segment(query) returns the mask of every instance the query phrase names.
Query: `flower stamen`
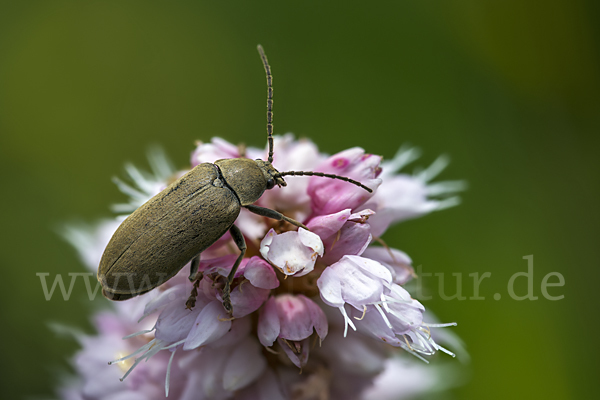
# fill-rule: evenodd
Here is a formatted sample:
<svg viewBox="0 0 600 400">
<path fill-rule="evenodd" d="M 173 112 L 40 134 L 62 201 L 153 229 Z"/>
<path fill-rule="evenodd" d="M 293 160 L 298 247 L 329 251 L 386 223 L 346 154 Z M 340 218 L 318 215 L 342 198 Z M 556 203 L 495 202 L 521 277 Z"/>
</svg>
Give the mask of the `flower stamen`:
<svg viewBox="0 0 600 400">
<path fill-rule="evenodd" d="M 169 391 L 170 379 L 170 375 L 172 363 L 176 350 L 176 348 L 172 353 L 168 363 L 166 374 L 165 383 L 165 397 L 168 397 Z"/>
<path fill-rule="evenodd" d="M 354 317 L 355 319 L 360 321 L 363 320 L 366 314 L 367 310 L 367 306 L 365 305 L 363 305 L 363 313 L 361 317 L 360 318 L 358 317 Z"/>
<path fill-rule="evenodd" d="M 414 351 L 414 350 L 411 346 L 406 336 L 407 335 L 402 335 L 402 336 L 405 341 L 407 346 L 410 351 Z"/>
<path fill-rule="evenodd" d="M 333 250 L 334 245 L 338 242 L 341 236 L 341 230 L 338 230 L 336 236 L 336 237 L 332 243 L 330 247 L 330 251 Z"/>
</svg>

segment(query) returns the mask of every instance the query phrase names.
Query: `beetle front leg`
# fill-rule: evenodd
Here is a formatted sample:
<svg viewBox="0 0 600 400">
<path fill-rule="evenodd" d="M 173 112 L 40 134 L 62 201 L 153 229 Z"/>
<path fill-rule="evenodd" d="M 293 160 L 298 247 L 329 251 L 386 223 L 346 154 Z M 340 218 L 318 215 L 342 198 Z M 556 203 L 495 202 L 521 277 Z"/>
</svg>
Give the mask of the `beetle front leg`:
<svg viewBox="0 0 600 400">
<path fill-rule="evenodd" d="M 274 210 L 254 205 L 248 205 L 244 207 L 254 213 L 258 215 L 273 219 L 278 220 L 278 221 L 283 220 L 296 226 L 309 230 L 305 225 Z"/>
<path fill-rule="evenodd" d="M 236 245 L 240 251 L 240 254 L 236 260 L 228 276 L 224 287 L 222 296 L 223 300 L 223 305 L 229 314 L 232 314 L 233 309 L 232 308 L 230 296 L 231 290 L 231 285 L 234 279 L 237 270 L 245 254 L 246 250 L 246 245 L 245 240 L 242 233 L 236 225 L 232 225 L 229 231 Z"/>
</svg>

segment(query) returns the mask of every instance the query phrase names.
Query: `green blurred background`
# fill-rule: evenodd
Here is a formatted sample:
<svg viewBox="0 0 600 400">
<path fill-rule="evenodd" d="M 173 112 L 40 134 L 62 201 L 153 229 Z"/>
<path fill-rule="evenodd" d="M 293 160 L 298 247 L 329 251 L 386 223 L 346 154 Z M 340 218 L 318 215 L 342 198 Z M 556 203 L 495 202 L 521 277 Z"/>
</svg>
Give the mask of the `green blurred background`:
<svg viewBox="0 0 600 400">
<path fill-rule="evenodd" d="M 186 167 L 195 140 L 217 136 L 259 147 L 265 144 L 265 77 L 255 46 L 263 44 L 273 69 L 275 90 L 275 131 L 313 138 L 324 152 L 333 153 L 355 145 L 390 158 L 402 143 L 418 144 L 425 152 L 420 164 L 427 165 L 443 152 L 454 160 L 439 179 L 467 179 L 470 187 L 461 206 L 398 225 L 385 235 L 387 242 L 406 251 L 425 272 L 446 273 L 445 291 L 456 291 L 450 273 L 463 273 L 463 295 L 473 296 L 470 273 L 492 272 L 480 287 L 485 300 L 444 301 L 436 294 L 439 284 L 431 277 L 425 281 L 435 298 L 424 303 L 444 321 L 458 321 L 455 331 L 465 340 L 472 359 L 467 368 L 453 360 L 470 381 L 451 391 L 451 399 L 577 399 L 597 393 L 598 353 L 597 329 L 598 241 L 598 158 L 600 118 L 600 3 L 594 0 L 500 1 L 465 1 L 309 2 L 235 1 L 203 3 L 196 1 L 29 1 L 0 3 L 0 171 L 3 188 L 0 262 L 4 287 L 0 292 L 1 398 L 51 397 L 58 371 L 68 369 L 67 359 L 78 349 L 75 341 L 58 337 L 47 328 L 48 322 L 60 322 L 92 332 L 84 285 L 76 285 L 71 302 L 56 296 L 46 303 L 36 272 L 64 273 L 84 271 L 73 249 L 54 232 L 61 223 L 79 219 L 89 221 L 111 216 L 108 205 L 124 199 L 109 178 L 122 175 L 126 160 L 147 168 L 146 150 L 153 142 L 162 145 L 178 167 Z M 534 254 L 534 291 L 538 301 L 514 301 L 506 294 L 510 275 L 528 268 L 523 256 Z M 564 274 L 565 286 L 550 288 L 550 295 L 565 295 L 563 300 L 549 301 L 540 296 L 542 276 L 555 271 Z M 525 279 L 517 279 L 517 294 L 525 293 Z"/>
</svg>

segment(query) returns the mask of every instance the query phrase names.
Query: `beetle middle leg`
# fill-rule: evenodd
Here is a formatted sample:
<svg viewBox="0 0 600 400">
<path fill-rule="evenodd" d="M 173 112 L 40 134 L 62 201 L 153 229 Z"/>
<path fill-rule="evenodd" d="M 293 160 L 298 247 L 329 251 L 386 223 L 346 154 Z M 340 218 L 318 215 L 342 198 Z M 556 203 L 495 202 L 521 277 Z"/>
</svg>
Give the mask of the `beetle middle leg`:
<svg viewBox="0 0 600 400">
<path fill-rule="evenodd" d="M 192 282 L 193 286 L 191 293 L 186 303 L 186 308 L 190 310 L 195 306 L 197 295 L 198 297 L 198 288 L 199 284 L 203 277 L 203 272 L 198 273 L 198 269 L 200 261 L 200 254 L 199 254 L 193 258 L 191 262 L 189 280 Z"/>
<path fill-rule="evenodd" d="M 193 282 L 198 279 L 197 278 L 198 269 L 200 261 L 200 254 L 199 254 L 193 258 L 191 262 L 190 269 L 190 274 L 188 278 L 191 282 Z"/>
<path fill-rule="evenodd" d="M 283 220 L 296 226 L 309 230 L 305 225 L 274 210 L 254 205 L 248 205 L 244 207 L 254 213 L 258 215 L 273 219 L 280 221 Z"/>
<path fill-rule="evenodd" d="M 227 312 L 231 314 L 232 312 L 232 307 L 230 297 L 231 289 L 231 285 L 234 279 L 237 270 L 245 254 L 246 250 L 246 245 L 245 240 L 241 231 L 236 225 L 232 225 L 229 231 L 236 245 L 240 251 L 240 254 L 236 260 L 228 276 L 224 287 L 222 296 L 223 300 L 223 305 Z"/>
</svg>

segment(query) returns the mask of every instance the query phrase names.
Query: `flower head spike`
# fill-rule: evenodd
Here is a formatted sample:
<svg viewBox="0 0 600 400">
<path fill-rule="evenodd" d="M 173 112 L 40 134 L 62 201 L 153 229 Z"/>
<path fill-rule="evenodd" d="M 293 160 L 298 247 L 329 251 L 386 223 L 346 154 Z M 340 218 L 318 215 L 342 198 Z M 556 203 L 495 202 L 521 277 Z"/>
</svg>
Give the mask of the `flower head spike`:
<svg viewBox="0 0 600 400">
<path fill-rule="evenodd" d="M 418 156 L 413 148 L 398 153 L 394 159 L 386 162 L 355 147 L 329 157 L 319 152 L 314 142 L 275 136 L 274 167 L 281 171 L 294 170 L 318 171 L 350 177 L 373 189 L 373 194 L 348 182 L 317 177 L 289 179 L 288 186 L 265 191 L 255 205 L 271 208 L 304 224 L 309 230 L 257 215 L 243 208 L 235 223 L 246 241 L 246 251 L 235 274 L 231 269 L 241 253 L 228 232 L 202 253 L 193 282 L 188 279 L 190 264 L 157 289 L 123 302 L 115 302 L 111 311 L 102 312 L 94 320 L 98 335 L 79 338 L 83 348 L 73 360 L 81 379 L 60 389 L 66 399 L 146 399 L 173 398 L 289 400 L 301 398 L 366 399 L 373 394 L 386 393 L 390 373 L 409 370 L 413 365 L 401 357 L 407 352 L 423 360 L 437 351 L 451 353 L 439 344 L 445 335 L 432 334 L 432 329 L 454 324 L 427 324 L 423 306 L 401 286 L 414 277 L 411 258 L 400 250 L 376 244 L 388 225 L 451 205 L 460 185 L 453 183 L 428 183 L 446 165 L 443 158 L 429 168 L 411 176 L 396 173 Z M 174 172 L 167 162 L 155 156 L 154 177 L 129 166 L 127 172 L 135 185 L 117 184 L 132 199 L 117 211 L 129 212 L 168 184 Z M 119 219 L 90 227 L 69 227 L 64 236 L 75 245 L 86 265 L 94 269 Z M 209 143 L 200 143 L 193 153 L 191 166 L 231 157 L 266 158 L 265 149 L 237 146 L 215 137 Z M 428 370 L 419 368 L 415 379 L 430 377 Z M 233 311 L 229 314 L 223 306 L 228 296 Z M 409 389 L 422 394 L 426 389 L 413 384 Z"/>
</svg>

